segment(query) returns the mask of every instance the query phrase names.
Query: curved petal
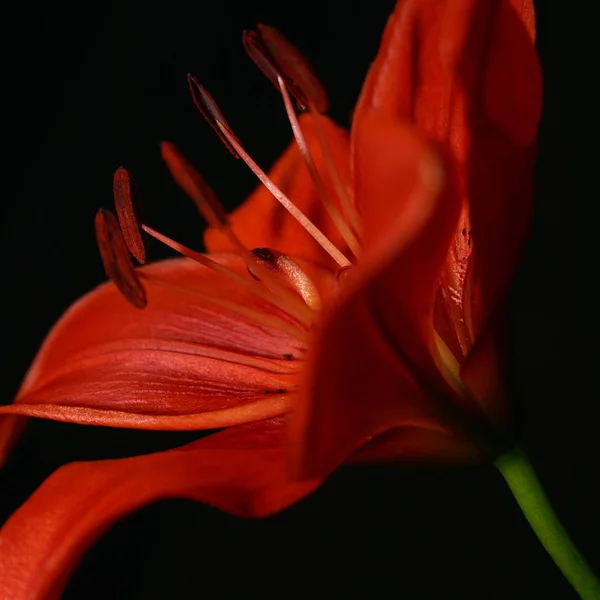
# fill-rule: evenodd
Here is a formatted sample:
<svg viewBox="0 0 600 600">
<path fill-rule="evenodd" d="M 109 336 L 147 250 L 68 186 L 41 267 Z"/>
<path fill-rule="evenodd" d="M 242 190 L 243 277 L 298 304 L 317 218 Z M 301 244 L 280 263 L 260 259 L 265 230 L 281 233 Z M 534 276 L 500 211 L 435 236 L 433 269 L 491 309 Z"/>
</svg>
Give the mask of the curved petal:
<svg viewBox="0 0 600 600">
<path fill-rule="evenodd" d="M 440 193 L 441 169 L 437 155 L 408 127 L 402 126 L 398 119 L 371 117 L 362 119 L 355 140 L 356 197 L 360 207 L 364 207 L 366 251 L 358 268 L 348 273 L 348 287 L 340 305 L 325 319 L 310 357 L 307 381 L 293 414 L 291 435 L 295 442 L 296 461 L 303 476 L 329 473 L 358 447 L 391 428 L 409 426 L 444 434 L 450 427 L 435 398 L 438 391 L 429 389 L 429 379 L 412 366 L 413 358 L 426 352 L 426 312 L 431 316 L 435 278 L 435 261 L 439 262 L 450 229 L 440 215 L 445 215 L 452 199 Z M 395 206 L 386 216 L 367 204 L 375 197 L 379 206 Z M 415 314 L 424 315 L 417 324 L 409 321 Z M 443 391 L 452 399 L 452 389 Z M 431 305 L 420 308 L 422 302 Z"/>
<path fill-rule="evenodd" d="M 375 111 L 414 122 L 424 134 L 444 147 L 456 166 L 464 203 L 470 208 L 478 272 L 480 276 L 476 320 L 480 331 L 504 292 L 514 269 L 529 223 L 532 202 L 531 183 L 535 138 L 541 108 L 541 76 L 533 42 L 534 32 L 533 6 L 531 0 L 466 0 L 403 0 L 398 3 L 385 31 L 380 50 L 366 80 L 355 114 L 353 128 Z"/>
<path fill-rule="evenodd" d="M 300 360 L 303 356 L 305 330 L 282 310 L 226 277 L 188 259 L 176 259 L 154 264 L 139 270 L 147 289 L 148 306 L 142 310 L 130 306 L 111 283 L 104 284 L 75 303 L 55 326 L 44 343 L 29 372 L 14 404 L 0 408 L 1 414 L 17 414 L 90 424 L 152 429 L 199 429 L 223 427 L 282 414 L 289 409 L 291 395 L 296 389 Z M 236 256 L 222 255 L 218 262 L 241 274 L 246 270 Z M 10 416 L 11 425 L 3 428 L 3 443 L 8 446 L 15 423 Z M 249 282 L 256 283 L 245 273 Z"/>
<path fill-rule="evenodd" d="M 259 185 L 243 204 L 231 214 L 230 219 L 233 231 L 248 248 L 265 247 L 327 266 L 334 266 L 330 258 L 305 230 L 279 203 L 263 185 Z M 296 143 L 293 141 L 269 172 L 269 177 L 292 201 L 343 253 L 346 249 L 346 244 L 331 220 L 318 194 Z M 323 129 L 331 159 L 344 185 L 349 189 L 349 144 L 347 132 L 325 116 L 320 116 L 319 121 Z M 303 114 L 299 120 L 309 150 L 331 198 L 337 198 L 323 149 L 319 142 L 314 120 L 310 114 Z M 205 245 L 210 252 L 231 251 L 233 247 L 219 230 L 209 229 L 205 234 Z"/>
<path fill-rule="evenodd" d="M 541 71 L 532 37 L 531 20 L 534 11 L 530 1 L 499 2 L 494 13 L 486 14 L 480 2 L 475 13 L 473 31 L 460 62 L 462 81 L 469 94 L 468 120 L 472 136 L 467 163 L 466 185 L 472 224 L 475 256 L 475 326 L 478 333 L 482 332 L 497 310 L 502 310 L 508 286 L 512 277 L 530 227 L 534 200 L 533 169 L 537 154 L 536 136 L 541 112 L 542 94 Z M 476 61 L 473 56 L 484 56 L 485 60 Z"/>
<path fill-rule="evenodd" d="M 365 253 L 360 266 L 361 271 L 377 270 L 381 273 L 370 282 L 365 276 L 365 292 L 369 297 L 370 306 L 379 326 L 386 334 L 412 371 L 444 391 L 448 391 L 436 363 L 433 321 L 434 303 L 441 270 L 445 260 L 449 243 L 460 213 L 460 199 L 450 171 L 442 167 L 440 158 L 417 135 L 410 126 L 395 118 L 375 111 L 357 121 L 353 130 L 353 164 L 356 200 L 363 216 Z"/>
<path fill-rule="evenodd" d="M 231 514 L 244 517 L 263 517 L 283 509 L 310 493 L 320 482 L 288 483 L 286 478 L 284 420 L 279 418 L 240 426 L 215 434 L 174 450 L 126 459 L 76 463 L 59 468 L 13 515 L 0 532 L 0 597 L 4 600 L 54 600 L 58 598 L 82 555 L 115 521 L 149 503 L 163 498 L 187 498 L 210 504 Z"/>
</svg>

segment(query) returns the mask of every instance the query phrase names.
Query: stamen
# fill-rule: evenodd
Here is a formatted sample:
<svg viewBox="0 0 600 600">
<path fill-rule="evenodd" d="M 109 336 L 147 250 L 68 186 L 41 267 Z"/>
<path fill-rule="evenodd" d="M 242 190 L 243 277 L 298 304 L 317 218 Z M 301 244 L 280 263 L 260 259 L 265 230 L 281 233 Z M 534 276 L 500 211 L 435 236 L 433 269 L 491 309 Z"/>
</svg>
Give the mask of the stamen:
<svg viewBox="0 0 600 600">
<path fill-rule="evenodd" d="M 286 80 L 290 80 L 301 91 L 308 101 L 321 113 L 327 112 L 329 104 L 328 98 L 324 88 L 304 56 L 280 33 L 274 28 L 260 23 L 257 27 L 261 40 L 271 56 L 275 64 L 284 76 Z M 273 82 L 278 89 L 278 82 Z"/>
<path fill-rule="evenodd" d="M 231 133 L 231 130 L 213 98 L 197 80 L 189 73 L 187 76 L 189 86 L 194 103 L 209 124 L 213 128 L 224 144 L 237 159 L 239 157 L 234 148 L 230 143 L 228 138 L 223 136 L 221 129 L 217 125 L 221 122 Z"/>
<path fill-rule="evenodd" d="M 308 306 L 314 310 L 321 310 L 322 304 L 320 295 L 316 287 L 312 281 L 296 262 L 288 256 L 279 252 L 266 248 L 256 248 L 252 252 L 263 264 L 277 273 L 295 290 L 299 293 Z M 255 276 L 251 271 L 250 274 Z"/>
<path fill-rule="evenodd" d="M 195 79 L 190 74 L 189 79 L 193 84 L 191 89 L 195 89 L 199 92 L 194 98 L 200 111 L 214 128 L 218 128 L 221 133 L 220 137 L 225 139 L 229 148 L 234 150 L 237 156 L 241 158 L 271 193 L 341 267 L 351 266 L 350 262 L 310 220 L 279 190 L 262 170 L 258 166 L 245 151 L 225 120 L 213 99 Z"/>
<path fill-rule="evenodd" d="M 220 230 L 228 239 L 234 248 L 246 263 L 247 267 L 251 267 L 262 274 L 261 280 L 278 299 L 278 303 L 286 307 L 290 314 L 304 322 L 311 322 L 311 315 L 306 315 L 306 306 L 302 303 L 283 286 L 267 271 L 261 271 L 262 267 L 234 233 L 230 225 L 228 217 L 224 209 L 208 185 L 188 160 L 183 156 L 175 145 L 169 142 L 162 142 L 161 147 L 161 153 L 174 179 L 183 190 L 194 202 L 198 209 L 210 226 Z M 169 246 L 186 255 L 182 250 L 171 245 Z M 177 244 L 171 240 L 170 244 Z"/>
<path fill-rule="evenodd" d="M 245 31 L 243 40 L 247 53 L 280 92 L 279 76 L 284 81 L 289 91 L 294 97 L 301 110 L 309 109 L 313 117 L 316 132 L 332 182 L 345 214 L 358 237 L 362 234 L 361 219 L 346 191 L 332 158 L 320 118 L 320 114 L 328 110 L 328 101 L 325 89 L 303 56 L 285 37 L 272 27 L 259 24 L 258 29 L 260 33 Z"/>
<path fill-rule="evenodd" d="M 207 256 L 192 250 L 164 235 L 150 227 L 143 224 L 142 229 L 148 234 L 169 247 L 183 255 L 206 267 L 227 277 L 273 305 L 283 310 L 295 319 L 301 324 L 308 328 L 311 324 L 313 315 L 304 310 L 298 310 L 298 305 L 302 309 L 303 307 L 296 302 L 292 303 L 286 301 L 289 296 L 283 297 L 274 293 L 270 290 L 254 283 L 253 281 L 245 278 L 230 269 L 211 259 Z"/>
<path fill-rule="evenodd" d="M 268 177 L 245 151 L 236 138 L 232 137 L 228 140 L 240 157 L 263 184 L 280 203 L 321 246 L 338 264 L 340 267 L 351 266 L 350 262 L 331 242 L 291 201 Z M 225 136 L 229 136 L 229 131 L 220 122 L 216 122 Z"/>
<path fill-rule="evenodd" d="M 249 30 L 243 32 L 243 44 L 248 55 L 277 89 L 279 89 L 278 79 L 281 77 L 285 79 L 287 87 L 294 98 L 300 111 L 306 110 L 308 106 L 308 101 L 303 92 L 276 66 L 276 62 L 265 45 L 262 39 L 258 33 L 254 31 Z"/>
<path fill-rule="evenodd" d="M 138 223 L 142 221 L 141 214 L 141 207 L 138 193 L 134 182 L 128 171 L 121 166 L 114 174 L 113 183 L 113 195 L 119 223 L 123 236 L 125 242 L 129 250 L 139 263 L 144 264 L 146 261 L 146 246 L 145 241 L 140 231 Z"/>
<path fill-rule="evenodd" d="M 312 158 L 290 99 L 286 85 L 282 78 L 278 77 L 279 88 L 283 97 L 287 115 L 291 125 L 294 137 L 320 197 L 327 211 L 344 240 L 348 245 L 354 256 L 360 255 L 360 246 L 357 239 L 343 219 L 337 208 L 331 199 L 327 190 Z"/>
<path fill-rule="evenodd" d="M 161 144 L 161 155 L 175 181 L 192 200 L 201 214 L 210 226 L 222 230 L 229 230 L 229 225 L 228 217 L 223 207 L 212 190 L 199 173 L 181 153 L 175 144 L 163 140 Z"/>
<path fill-rule="evenodd" d="M 321 120 L 322 118 L 318 110 L 309 102 L 309 111 L 313 119 L 316 134 L 323 153 L 323 156 L 335 190 L 341 204 L 342 208 L 354 231 L 359 237 L 362 236 L 362 220 L 353 202 L 348 194 L 342 181 L 332 156 Z"/>
<path fill-rule="evenodd" d="M 101 208 L 96 214 L 95 221 L 96 237 L 102 260 L 106 273 L 126 299 L 134 306 L 138 308 L 144 308 L 147 303 L 146 293 L 135 270 L 118 222 L 113 213 Z"/>
</svg>

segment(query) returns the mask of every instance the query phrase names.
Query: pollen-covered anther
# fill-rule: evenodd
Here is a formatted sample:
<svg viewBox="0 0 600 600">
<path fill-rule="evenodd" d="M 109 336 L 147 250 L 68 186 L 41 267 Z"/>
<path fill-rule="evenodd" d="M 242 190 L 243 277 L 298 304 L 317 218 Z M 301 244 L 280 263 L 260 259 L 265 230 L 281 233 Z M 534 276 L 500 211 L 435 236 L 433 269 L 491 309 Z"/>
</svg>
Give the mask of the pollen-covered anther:
<svg viewBox="0 0 600 600">
<path fill-rule="evenodd" d="M 266 248 L 255 248 L 252 252 L 260 264 L 264 266 L 277 275 L 280 280 L 293 289 L 300 295 L 308 307 L 318 312 L 322 307 L 322 303 L 320 295 L 314 283 L 309 277 L 293 259 L 288 256 L 277 251 Z M 249 272 L 255 279 L 259 279 L 249 267 Z"/>
<path fill-rule="evenodd" d="M 126 246 L 139 263 L 144 264 L 146 260 L 147 253 L 146 248 L 146 241 L 140 229 L 139 225 L 142 221 L 141 212 L 141 205 L 135 184 L 129 172 L 125 168 L 121 167 L 115 172 L 113 179 L 113 192 L 115 207 L 117 212 L 118 220 Z"/>
<path fill-rule="evenodd" d="M 147 305 L 146 291 L 137 275 L 117 219 L 113 213 L 105 209 L 101 209 L 96 213 L 95 223 L 96 238 L 103 264 L 107 275 L 114 283 L 125 298 L 136 308 L 143 308 Z"/>
</svg>

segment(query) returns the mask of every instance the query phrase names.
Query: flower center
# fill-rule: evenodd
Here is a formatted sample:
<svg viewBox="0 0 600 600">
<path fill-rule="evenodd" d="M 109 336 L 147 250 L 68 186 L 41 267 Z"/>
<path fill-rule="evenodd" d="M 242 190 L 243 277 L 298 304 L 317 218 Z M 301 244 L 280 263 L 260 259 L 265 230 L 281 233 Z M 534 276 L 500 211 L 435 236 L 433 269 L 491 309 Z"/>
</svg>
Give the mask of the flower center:
<svg viewBox="0 0 600 600">
<path fill-rule="evenodd" d="M 171 142 L 162 142 L 161 153 L 175 181 L 192 200 L 209 225 L 223 233 L 244 262 L 252 278 L 247 278 L 223 265 L 209 256 L 189 249 L 142 222 L 136 187 L 129 173 L 122 167 L 114 175 L 113 191 L 118 220 L 108 211 L 101 210 L 96 218 L 97 238 L 106 272 L 126 298 L 139 309 L 146 305 L 145 291 L 141 280 L 157 278 L 134 268 L 129 252 L 143 265 L 146 260 L 146 234 L 158 240 L 181 254 L 237 283 L 275 306 L 291 318 L 298 335 L 303 338 L 315 322 L 322 307 L 322 299 L 316 284 L 294 259 L 273 249 L 260 248 L 250 251 L 233 232 L 226 212 L 211 189 L 194 167 Z M 313 182 L 318 195 L 345 243 L 355 258 L 360 254 L 360 218 L 335 166 L 327 141 L 321 115 L 328 103 L 324 89 L 299 52 L 272 28 L 260 25 L 257 32 L 244 32 L 244 44 L 249 55 L 272 82 L 281 94 L 296 143 Z M 273 182 L 247 153 L 222 114 L 215 101 L 192 75 L 187 76 L 195 105 L 231 152 L 241 158 L 273 196 L 304 228 L 339 265 L 339 277 L 333 274 L 337 288 L 353 263 Z M 334 193 L 329 192 L 315 164 L 296 114 L 292 97 L 300 111 L 310 111 Z M 273 326 L 273 319 L 256 311 L 255 317 L 258 322 Z M 225 306 L 226 299 L 213 297 L 210 301 Z M 289 333 L 290 319 L 278 325 Z"/>
</svg>

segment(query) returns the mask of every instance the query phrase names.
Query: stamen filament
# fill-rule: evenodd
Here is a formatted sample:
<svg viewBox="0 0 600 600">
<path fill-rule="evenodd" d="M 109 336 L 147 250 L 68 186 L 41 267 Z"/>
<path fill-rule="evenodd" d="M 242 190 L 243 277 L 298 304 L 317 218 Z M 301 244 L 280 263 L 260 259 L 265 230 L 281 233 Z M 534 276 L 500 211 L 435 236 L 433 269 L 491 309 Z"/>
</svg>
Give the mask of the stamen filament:
<svg viewBox="0 0 600 600">
<path fill-rule="evenodd" d="M 161 153 L 175 181 L 192 200 L 201 214 L 210 226 L 222 232 L 227 238 L 249 268 L 255 270 L 260 279 L 277 297 L 282 304 L 295 316 L 305 322 L 310 322 L 313 316 L 306 311 L 306 306 L 297 299 L 286 287 L 281 285 L 272 274 L 258 263 L 255 256 L 246 248 L 232 230 L 227 214 L 211 189 L 191 163 L 181 154 L 176 145 L 169 142 L 161 142 Z M 194 83 L 201 88 L 200 84 Z"/>
<path fill-rule="evenodd" d="M 229 227 L 228 217 L 223 207 L 210 187 L 199 173 L 179 150 L 177 146 L 171 142 L 163 141 L 160 145 L 162 157 L 175 181 L 194 203 L 200 213 L 211 227 L 224 230 Z"/>
<path fill-rule="evenodd" d="M 351 262 L 334 246 L 331 242 L 291 201 L 268 177 L 245 151 L 237 139 L 229 129 L 227 125 L 219 120 L 216 120 L 216 124 L 227 139 L 229 143 L 235 150 L 240 157 L 263 184 L 280 203 L 305 229 L 321 246 L 333 259 L 341 267 L 352 266 Z"/>
<path fill-rule="evenodd" d="M 359 237 L 362 235 L 362 220 L 357 210 L 349 196 L 342 181 L 334 162 L 332 156 L 323 127 L 321 120 L 321 115 L 317 107 L 309 100 L 309 112 L 313 119 L 318 140 L 323 152 L 324 158 L 333 183 L 334 188 L 344 211 L 353 229 Z"/>
<path fill-rule="evenodd" d="M 312 323 L 312 313 L 306 310 L 305 306 L 297 302 L 291 303 L 286 302 L 286 299 L 276 294 L 252 280 L 245 278 L 203 254 L 192 250 L 166 236 L 146 225 L 142 223 L 141 228 L 148 234 L 169 247 L 183 255 L 208 268 L 225 276 L 248 289 L 253 293 L 275 306 L 282 309 L 291 316 L 307 327 Z M 300 306 L 304 310 L 295 310 Z"/>
<path fill-rule="evenodd" d="M 283 97 L 284 102 L 287 115 L 290 122 L 295 140 L 320 197 L 327 211 L 344 240 L 348 245 L 354 256 L 360 255 L 360 247 L 359 242 L 342 217 L 334 203 L 333 203 L 313 160 L 307 145 L 295 112 L 284 80 L 279 75 L 278 80 L 279 88 Z"/>
</svg>

